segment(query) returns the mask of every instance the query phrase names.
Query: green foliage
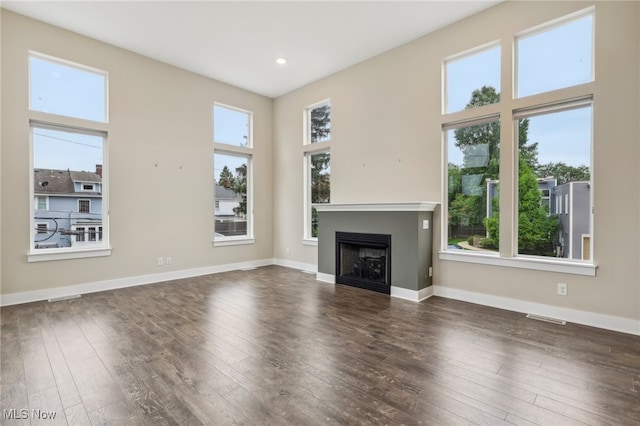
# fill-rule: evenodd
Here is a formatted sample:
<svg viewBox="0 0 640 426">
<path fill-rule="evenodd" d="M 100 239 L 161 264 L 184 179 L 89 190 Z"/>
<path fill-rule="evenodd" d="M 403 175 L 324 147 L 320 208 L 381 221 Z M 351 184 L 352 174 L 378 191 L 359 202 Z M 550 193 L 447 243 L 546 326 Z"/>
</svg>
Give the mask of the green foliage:
<svg viewBox="0 0 640 426">
<path fill-rule="evenodd" d="M 547 208 L 541 205 L 541 200 L 542 194 L 539 188 L 536 174 L 522 158 L 519 162 L 518 211 L 518 252 L 524 254 L 553 255 L 553 248 L 554 238 L 560 226 L 558 218 L 554 216 L 549 216 Z"/>
<path fill-rule="evenodd" d="M 242 200 L 239 204 L 239 206 L 233 209 L 236 215 L 246 215 L 247 211 L 247 164 L 243 164 L 236 168 L 236 175 L 233 180 L 233 185 L 232 187 L 233 191 L 242 196 Z"/>
<path fill-rule="evenodd" d="M 322 105 L 311 110 L 310 115 L 310 129 L 311 143 L 315 143 L 327 139 L 330 134 L 331 128 L 331 119 L 330 117 L 331 109 L 330 105 Z"/>
<path fill-rule="evenodd" d="M 570 166 L 563 162 L 559 162 L 555 163 L 548 163 L 537 167 L 537 175 L 540 177 L 545 177 L 550 176 L 555 177 L 557 181 L 557 185 L 561 185 L 573 181 L 590 181 L 590 171 L 589 167 L 585 165 L 581 165 L 577 167 Z"/>
<path fill-rule="evenodd" d="M 225 165 L 222 170 L 219 177 L 218 185 L 220 185 L 228 189 L 232 187 L 234 184 L 234 178 L 233 174 L 227 166 Z"/>
</svg>

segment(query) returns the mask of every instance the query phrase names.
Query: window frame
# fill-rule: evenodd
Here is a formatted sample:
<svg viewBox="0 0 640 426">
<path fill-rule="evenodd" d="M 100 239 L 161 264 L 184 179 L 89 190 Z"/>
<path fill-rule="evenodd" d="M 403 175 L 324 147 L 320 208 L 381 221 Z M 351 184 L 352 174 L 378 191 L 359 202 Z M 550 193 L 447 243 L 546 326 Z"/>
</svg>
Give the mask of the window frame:
<svg viewBox="0 0 640 426">
<path fill-rule="evenodd" d="M 505 97 L 501 96 L 499 103 L 485 105 L 472 109 L 448 113 L 443 112 L 441 117 L 442 189 L 443 220 L 441 220 L 441 248 L 439 252 L 439 259 L 505 267 L 529 269 L 589 276 L 595 276 L 597 267 L 593 243 L 594 209 L 594 193 L 593 148 L 595 144 L 593 130 L 591 145 L 591 236 L 590 243 L 591 255 L 589 261 L 571 260 L 552 257 L 517 255 L 517 248 L 518 156 L 517 139 L 518 125 L 515 117 L 518 111 L 529 109 L 541 109 L 549 105 L 553 106 L 571 103 L 575 100 L 591 99 L 592 115 L 595 108 L 594 94 L 595 90 L 595 74 L 590 82 L 549 91 L 521 98 L 515 96 L 515 83 L 517 62 L 514 62 L 517 37 L 534 31 L 545 31 L 552 27 L 558 27 L 590 14 L 594 23 L 596 19 L 594 7 L 590 7 L 523 31 L 504 36 L 501 41 L 502 46 L 512 45 L 511 55 L 501 55 L 501 68 L 504 74 L 505 70 L 511 70 L 509 74 L 502 76 L 502 87 L 507 81 L 512 91 L 504 90 Z M 500 173 L 501 181 L 508 183 L 501 194 L 500 205 L 500 250 L 498 255 L 474 252 L 449 250 L 447 246 L 448 236 L 448 157 L 446 139 L 447 128 L 466 126 L 494 114 L 499 114 L 501 126 L 500 142 L 506 152 L 511 152 L 511 156 L 501 155 L 500 162 Z M 475 52 L 487 44 L 474 48 L 468 49 L 464 52 Z M 444 73 L 444 61 L 461 54 L 443 58 L 442 69 Z M 442 78 L 442 91 L 446 90 L 444 74 Z M 590 37 L 595 38 L 595 24 Z M 556 208 L 562 212 L 562 207 L 556 203 Z M 595 54 L 591 66 L 595 68 Z"/>
<path fill-rule="evenodd" d="M 72 120 L 62 120 L 58 118 L 61 123 L 45 122 L 31 119 L 29 123 L 29 161 L 30 213 L 29 251 L 27 253 L 27 262 L 33 262 L 52 261 L 93 257 L 111 256 L 111 251 L 109 236 L 109 213 L 108 178 L 109 174 L 108 159 L 108 139 L 106 131 L 93 130 L 85 127 L 81 128 L 66 123 Z M 103 157 L 102 172 L 101 211 L 102 221 L 100 226 L 103 227 L 103 238 L 100 244 L 79 247 L 72 244 L 70 247 L 46 248 L 35 249 L 35 214 L 37 205 L 34 187 L 34 133 L 36 129 L 45 129 L 96 136 L 102 138 L 102 153 Z M 50 196 L 48 196 L 48 207 L 50 207 Z M 75 204 L 79 206 L 79 199 Z M 91 210 L 91 200 L 89 199 L 90 205 Z"/>
<path fill-rule="evenodd" d="M 214 102 L 211 111 L 212 122 L 211 131 L 211 139 L 213 142 L 212 165 L 215 161 L 215 155 L 218 154 L 236 157 L 240 157 L 246 159 L 247 165 L 247 193 L 246 191 L 247 205 L 246 210 L 247 234 L 239 236 L 216 236 L 215 227 L 216 205 L 220 205 L 215 197 L 215 183 L 213 178 L 214 185 L 212 209 L 213 215 L 213 220 L 212 245 L 216 247 L 251 244 L 255 244 L 253 186 L 253 168 L 254 152 L 253 125 L 254 115 L 252 111 L 247 110 L 218 102 Z M 222 142 L 216 142 L 214 128 L 215 124 L 215 107 L 220 107 L 248 114 L 248 135 L 247 146 L 234 145 Z M 212 177 L 215 177 L 215 171 L 211 170 Z"/>
<path fill-rule="evenodd" d="M 78 213 L 85 213 L 90 214 L 91 212 L 91 200 L 87 198 L 79 198 L 77 201 L 77 207 Z M 85 202 L 88 207 L 88 211 L 83 211 L 82 207 L 81 207 Z"/>
<path fill-rule="evenodd" d="M 311 111 L 327 104 L 330 108 L 330 118 L 333 114 L 333 108 L 330 97 L 322 100 L 306 106 L 303 111 L 303 159 L 302 163 L 303 173 L 303 222 L 302 239 L 303 245 L 317 246 L 318 242 L 318 238 L 312 236 L 312 214 L 314 206 L 311 201 L 312 195 L 311 184 L 311 155 L 326 153 L 331 156 L 331 148 L 333 137 L 333 128 L 331 127 L 328 139 L 316 142 L 311 141 Z"/>
<path fill-rule="evenodd" d="M 28 78 L 29 82 L 28 87 L 28 107 L 31 114 L 43 114 L 52 117 L 57 117 L 57 120 L 62 120 L 69 119 L 95 123 L 109 124 L 109 72 L 86 65 L 78 63 L 42 53 L 37 51 L 29 50 L 28 55 L 28 61 L 29 65 Z M 31 96 L 32 89 L 31 84 L 32 69 L 31 68 L 31 58 L 35 58 L 41 60 L 82 71 L 104 76 L 104 91 L 103 95 L 104 99 L 104 120 L 94 120 L 66 115 L 44 112 L 33 108 Z"/>
</svg>

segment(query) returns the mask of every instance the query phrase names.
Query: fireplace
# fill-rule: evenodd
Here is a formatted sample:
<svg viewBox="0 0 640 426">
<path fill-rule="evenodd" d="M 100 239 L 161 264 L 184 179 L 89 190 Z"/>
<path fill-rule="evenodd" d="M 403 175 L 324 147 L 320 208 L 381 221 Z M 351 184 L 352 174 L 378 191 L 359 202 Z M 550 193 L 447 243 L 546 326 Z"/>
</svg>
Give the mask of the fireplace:
<svg viewBox="0 0 640 426">
<path fill-rule="evenodd" d="M 390 294 L 391 284 L 391 235 L 362 233 L 336 232 L 335 244 L 336 266 L 335 282 L 384 293 Z"/>
</svg>

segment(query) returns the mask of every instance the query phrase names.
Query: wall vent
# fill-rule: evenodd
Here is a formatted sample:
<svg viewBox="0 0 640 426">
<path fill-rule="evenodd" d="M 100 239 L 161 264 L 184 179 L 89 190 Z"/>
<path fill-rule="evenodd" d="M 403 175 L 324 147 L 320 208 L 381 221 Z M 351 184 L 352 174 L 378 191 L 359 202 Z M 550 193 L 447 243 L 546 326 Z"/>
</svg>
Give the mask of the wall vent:
<svg viewBox="0 0 640 426">
<path fill-rule="evenodd" d="M 543 316 L 532 314 L 527 314 L 526 317 L 530 319 L 547 322 L 560 325 L 566 325 L 566 321 L 558 319 Z"/>
</svg>

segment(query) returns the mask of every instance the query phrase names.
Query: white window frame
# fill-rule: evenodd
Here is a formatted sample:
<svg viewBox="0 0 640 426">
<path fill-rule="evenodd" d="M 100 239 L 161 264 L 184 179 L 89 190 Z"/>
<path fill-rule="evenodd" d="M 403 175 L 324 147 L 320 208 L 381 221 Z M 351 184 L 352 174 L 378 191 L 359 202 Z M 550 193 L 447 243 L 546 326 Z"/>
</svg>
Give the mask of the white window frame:
<svg viewBox="0 0 640 426">
<path fill-rule="evenodd" d="M 546 105 L 559 105 L 593 97 L 595 79 L 590 82 L 521 98 L 507 98 L 502 96 L 499 103 L 487 105 L 481 107 L 442 115 L 442 204 L 444 212 L 448 211 L 448 177 L 446 135 L 446 130 L 456 126 L 462 127 L 495 114 L 500 115 L 501 127 L 501 145 L 516 153 L 512 157 L 502 155 L 500 159 L 500 174 L 511 185 L 511 191 L 501 194 L 500 225 L 500 250 L 498 255 L 447 249 L 448 225 L 446 218 L 441 221 L 441 249 L 439 253 L 439 260 L 453 261 L 556 272 L 580 275 L 595 276 L 597 267 L 594 258 L 594 243 L 591 237 L 591 257 L 589 261 L 568 260 L 550 257 L 517 255 L 517 178 L 518 150 L 512 147 L 517 145 L 518 124 L 514 117 L 519 110 L 541 108 Z M 590 14 L 595 15 L 595 8 L 591 7 L 536 27 L 535 31 L 543 31 L 552 26 L 559 26 Z M 512 93 L 515 86 L 515 63 L 510 55 L 501 55 L 501 69 L 512 69 L 510 74 Z M 591 214 L 594 210 L 593 189 L 593 140 L 591 147 Z M 502 40 L 502 45 L 514 45 L 516 38 L 532 30 L 528 29 L 520 33 L 515 33 L 508 39 Z M 594 219 L 592 215 L 590 236 L 593 236 Z M 556 209 L 562 214 L 562 206 L 556 203 Z M 502 75 L 502 81 L 510 77 Z M 465 51 L 475 52 L 476 48 Z M 595 66 L 595 55 L 592 65 Z M 563 197 L 559 196 L 560 204 Z M 505 112 L 511 113 L 505 116 Z"/>
<path fill-rule="evenodd" d="M 251 244 L 255 244 L 254 227 L 253 177 L 253 149 L 254 145 L 253 136 L 253 112 L 226 104 L 214 102 L 211 112 L 211 118 L 215 121 L 214 112 L 216 106 L 244 113 L 248 115 L 248 137 L 247 146 L 239 146 L 215 141 L 214 126 L 211 126 L 213 145 L 214 146 L 212 158 L 215 158 L 215 154 L 219 154 L 244 158 L 247 162 L 247 211 L 246 215 L 247 229 L 247 234 L 240 236 L 220 236 L 215 234 L 215 213 L 217 204 L 215 198 L 215 191 L 211 191 L 214 193 L 213 207 L 214 219 L 212 223 L 213 228 L 212 237 L 212 245 L 215 247 Z"/>
<path fill-rule="evenodd" d="M 44 211 L 48 211 L 49 209 L 49 196 L 43 195 L 35 195 L 34 205 L 36 210 Z M 40 209 L 39 206 L 39 199 L 44 199 L 45 207 L 44 209 Z"/>
<path fill-rule="evenodd" d="M 35 51 L 29 50 L 29 64 L 31 63 L 31 57 L 46 61 L 94 74 L 102 75 L 105 79 L 104 90 L 104 120 L 96 121 L 69 116 L 66 116 L 46 113 L 32 109 L 31 100 L 31 69 L 29 65 L 29 94 L 28 100 L 29 104 L 29 108 L 31 115 L 38 115 L 43 114 L 47 116 L 73 120 L 79 120 L 84 122 L 109 124 L 109 73 L 103 70 L 52 56 Z"/>
<path fill-rule="evenodd" d="M 312 214 L 313 206 L 311 200 L 312 196 L 311 189 L 311 155 L 326 153 L 331 154 L 331 144 L 333 137 L 333 127 L 327 140 L 316 142 L 311 142 L 311 111 L 316 108 L 326 105 L 332 106 L 330 98 L 311 104 L 304 108 L 303 115 L 303 180 L 303 245 L 317 246 L 318 242 L 317 237 L 312 237 Z M 333 109 L 331 109 L 331 114 L 333 113 Z"/>
<path fill-rule="evenodd" d="M 52 261 L 93 257 L 111 256 L 111 250 L 109 236 L 109 163 L 108 159 L 109 149 L 108 141 L 109 119 L 109 75 L 107 71 L 76 63 L 34 51 L 29 51 L 29 64 L 32 57 L 56 63 L 88 72 L 103 75 L 105 80 L 104 89 L 104 121 L 97 121 L 74 117 L 48 113 L 31 109 L 31 70 L 29 70 L 28 82 L 29 90 L 29 123 L 24 123 L 30 127 L 29 151 L 30 189 L 30 208 L 31 214 L 29 240 L 29 250 L 26 256 L 28 262 Z M 103 238 L 102 243 L 91 247 L 81 248 L 68 247 L 51 249 L 35 249 L 34 237 L 35 229 L 33 213 L 35 208 L 33 163 L 34 145 L 34 132 L 36 128 L 50 129 L 60 131 L 88 134 L 102 138 L 103 171 L 101 189 Z"/>
</svg>

